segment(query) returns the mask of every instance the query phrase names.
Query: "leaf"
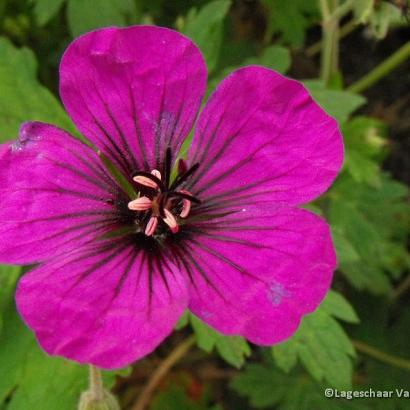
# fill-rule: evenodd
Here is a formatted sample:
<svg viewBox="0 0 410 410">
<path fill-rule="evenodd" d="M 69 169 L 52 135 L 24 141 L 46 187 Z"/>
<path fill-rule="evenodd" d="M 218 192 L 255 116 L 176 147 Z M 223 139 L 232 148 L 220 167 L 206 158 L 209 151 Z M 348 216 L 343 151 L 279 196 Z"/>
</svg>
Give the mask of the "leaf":
<svg viewBox="0 0 410 410">
<path fill-rule="evenodd" d="M 282 400 L 286 393 L 288 383 L 292 383 L 292 378 L 279 372 L 273 368 L 259 364 L 250 363 L 246 367 L 238 376 L 233 379 L 230 385 L 232 389 L 240 394 L 248 397 L 252 406 L 256 408 L 261 408 L 277 404 Z"/>
<path fill-rule="evenodd" d="M 0 338 L 3 324 L 3 312 L 8 305 L 13 295 L 16 283 L 21 273 L 21 267 L 16 266 L 12 266 L 0 265 Z"/>
<path fill-rule="evenodd" d="M 41 351 L 31 333 L 23 324 L 15 311 L 14 305 L 10 304 L 5 319 L 3 332 L 0 336 L 0 407 L 5 410 L 37 409 L 46 410 L 71 410 L 76 408 L 81 392 L 87 389 L 88 371 L 87 366 L 81 366 L 63 359 L 50 357 Z M 106 387 L 112 386 L 115 380 L 115 372 L 104 372 L 104 376 Z"/>
<path fill-rule="evenodd" d="M 380 170 L 379 166 L 376 162 L 369 159 L 359 153 L 359 152 L 351 150 L 352 151 L 346 151 L 345 164 L 346 169 L 350 172 L 353 178 L 359 183 L 364 182 L 370 185 L 376 186 L 380 186 Z"/>
<path fill-rule="evenodd" d="M 291 1 L 285 0 L 264 0 L 263 2 L 269 13 L 268 19 L 267 38 L 269 41 L 274 33 L 278 33 L 283 42 L 296 47 L 301 47 L 304 43 L 306 29 L 314 22 L 319 21 L 319 15 L 316 2 L 314 1 L 296 0 Z"/>
<path fill-rule="evenodd" d="M 21 123 L 31 120 L 49 122 L 61 127 L 75 134 L 75 128 L 57 100 L 50 91 L 41 85 L 36 78 L 37 64 L 36 60 L 32 51 L 26 48 L 19 49 L 15 47 L 5 38 L 0 38 L 0 82 L 1 86 L 0 101 L 0 142 L 15 138 Z"/>
<path fill-rule="evenodd" d="M 350 319 L 353 319 L 351 310 L 350 313 L 346 306 L 347 302 L 338 297 L 330 296 L 331 300 L 324 306 L 322 305 L 313 313 L 304 317 L 299 328 L 293 337 L 289 340 L 272 348 L 274 358 L 278 366 L 284 370 L 289 371 L 291 367 L 296 364 L 295 355 L 303 364 L 308 371 L 317 381 L 321 382 L 326 381 L 332 386 L 341 389 L 350 388 L 352 375 L 352 359 L 355 355 L 353 346 L 343 329 L 339 324 L 331 315 L 328 311 L 333 309 L 334 304 L 341 306 L 344 311 L 340 314 Z M 284 360 L 285 355 L 290 356 L 290 359 Z"/>
<path fill-rule="evenodd" d="M 210 73 L 216 68 L 223 36 L 223 23 L 231 4 L 231 0 L 215 0 L 206 4 L 198 11 L 191 9 L 186 18 L 186 21 L 183 29 L 183 33 L 193 40 L 200 48 L 206 60 L 208 70 Z"/>
<path fill-rule="evenodd" d="M 359 323 L 359 319 L 355 311 L 349 302 L 345 299 L 343 295 L 333 290 L 330 290 L 321 305 L 322 309 L 330 315 L 347 322 L 352 323 Z"/>
<path fill-rule="evenodd" d="M 339 268 L 355 288 L 362 289 L 367 289 L 376 294 L 385 294 L 390 291 L 391 285 L 389 275 L 396 277 L 408 266 L 408 255 L 406 249 L 407 236 L 410 230 L 410 206 L 406 200 L 408 192 L 405 186 L 394 180 L 384 173 L 380 173 L 380 186 L 374 187 L 358 183 L 347 174 L 342 175 L 334 186 L 330 194 L 331 199 L 327 211 L 327 216 L 333 231 L 345 238 L 359 258 L 339 259 Z"/>
<path fill-rule="evenodd" d="M 280 46 L 275 45 L 265 48 L 259 56 L 252 57 L 245 60 L 245 62 L 240 66 L 255 65 L 260 65 L 272 69 L 281 73 L 285 73 L 289 70 L 291 62 L 291 56 L 288 48 Z"/>
<path fill-rule="evenodd" d="M 290 51 L 286 48 L 281 46 L 272 46 L 264 49 L 264 50 L 260 55 L 251 57 L 244 60 L 238 65 L 226 67 L 215 75 L 212 76 L 208 83 L 208 94 L 214 90 L 222 80 L 234 71 L 242 67 L 245 67 L 251 65 L 260 65 L 272 69 L 281 73 L 286 73 L 290 67 L 291 59 Z"/>
<path fill-rule="evenodd" d="M 32 3 L 34 3 L 34 15 L 39 26 L 43 26 L 47 24 L 58 12 L 66 0 L 31 0 Z"/>
<path fill-rule="evenodd" d="M 334 117 L 339 123 L 344 123 L 352 113 L 366 102 L 366 99 L 362 96 L 345 91 L 339 90 L 327 89 L 322 82 L 315 80 L 308 80 L 303 82 L 317 103 L 330 115 Z"/>
<path fill-rule="evenodd" d="M 208 326 L 198 318 L 192 314 L 190 316 L 190 321 L 196 335 L 197 340 L 197 344 L 200 348 L 209 353 L 215 348 L 223 359 L 235 367 L 239 368 L 245 363 L 245 358 L 249 356 L 251 352 L 249 345 L 241 336 L 225 336 Z"/>
<path fill-rule="evenodd" d="M 325 397 L 324 390 L 330 386 L 318 384 L 299 371 L 288 375 L 281 372 L 274 368 L 271 363 L 263 364 L 258 364 L 250 363 L 233 380 L 230 385 L 232 389 L 242 396 L 247 397 L 252 407 L 244 405 L 244 408 L 263 408 L 287 410 L 326 410 L 330 409 L 335 410 L 369 410 L 373 407 L 365 407 L 361 406 L 362 399 L 357 406 L 353 401 L 344 399 L 332 398 L 331 400 Z"/>
<path fill-rule="evenodd" d="M 373 10 L 374 4 L 374 0 L 355 0 L 353 3 L 353 8 L 354 16 L 357 21 L 361 23 L 367 23 L 371 14 Z"/>
<path fill-rule="evenodd" d="M 371 30 L 374 36 L 378 39 L 383 39 L 387 34 L 388 30 L 390 26 L 393 21 L 400 20 L 401 16 L 400 9 L 391 4 L 386 2 L 382 2 L 378 7 L 374 9 L 369 19 L 370 25 Z"/>
<path fill-rule="evenodd" d="M 130 19 L 134 22 L 138 19 L 136 6 L 132 0 L 99 0 L 97 5 L 95 0 L 68 0 L 67 12 L 67 16 L 70 32 L 74 38 L 84 33 L 101 27 L 112 26 L 123 26 L 127 25 Z"/>
<path fill-rule="evenodd" d="M 356 262 L 360 260 L 360 256 L 353 246 L 345 236 L 341 229 L 337 227 L 333 227 L 332 232 L 332 236 L 336 251 L 339 263 L 343 264 L 344 263 Z"/>
</svg>

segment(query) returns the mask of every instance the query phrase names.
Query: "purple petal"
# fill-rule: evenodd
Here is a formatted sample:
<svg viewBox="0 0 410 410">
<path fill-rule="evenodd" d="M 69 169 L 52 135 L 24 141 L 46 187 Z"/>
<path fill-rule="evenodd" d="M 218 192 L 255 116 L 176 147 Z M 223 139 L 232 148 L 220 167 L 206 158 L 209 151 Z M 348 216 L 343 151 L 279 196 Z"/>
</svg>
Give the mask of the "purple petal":
<svg viewBox="0 0 410 410">
<path fill-rule="evenodd" d="M 335 120 L 326 114 L 312 99 L 305 88 L 296 81 L 288 79 L 271 70 L 256 66 L 250 66 L 235 71 L 222 82 L 209 100 L 200 116 L 189 155 L 190 164 L 199 163 L 200 167 L 189 188 L 200 198 L 205 198 L 210 201 L 242 198 L 244 196 L 251 199 L 290 204 L 301 204 L 312 200 L 326 190 L 335 178 L 342 164 L 343 154 L 342 138 Z"/>
<path fill-rule="evenodd" d="M 195 236 L 184 248 L 185 269 L 191 279 L 190 308 L 193 313 L 224 334 L 242 335 L 252 342 L 261 345 L 270 345 L 285 340 L 295 332 L 303 315 L 315 310 L 329 289 L 336 260 L 328 226 L 322 219 L 305 210 L 283 207 L 266 209 L 262 207 L 249 206 L 236 213 L 205 222 L 195 223 Z"/>
<path fill-rule="evenodd" d="M 39 123 L 26 123 L 21 127 L 19 139 L 15 142 L 3 145 L 0 154 L 1 161 L 0 176 L 0 261 L 6 263 L 19 263 L 26 264 L 40 261 L 84 243 L 107 232 L 116 218 L 112 203 L 118 196 L 118 189 L 112 179 L 107 175 L 94 151 L 64 131 L 50 125 Z"/>
<path fill-rule="evenodd" d="M 197 114 L 206 84 L 206 68 L 199 50 L 189 39 L 172 30 L 151 26 L 137 26 L 126 28 L 106 28 L 86 34 L 75 40 L 68 48 L 63 57 L 60 68 L 60 94 L 67 110 L 82 133 L 127 173 L 140 169 L 148 170 L 160 167 L 164 160 L 164 156 L 167 146 L 172 149 L 174 157 L 191 128 Z"/>
<path fill-rule="evenodd" d="M 109 369 L 123 367 L 148 354 L 171 332 L 177 320 L 186 308 L 188 301 L 186 283 L 179 272 L 169 263 L 163 265 L 153 256 L 137 250 L 133 244 L 121 244 L 101 243 L 49 262 L 24 276 L 19 282 L 16 299 L 19 311 L 30 328 L 34 330 L 41 346 L 50 354 L 63 356 L 82 363 L 90 363 L 100 367 Z"/>
</svg>

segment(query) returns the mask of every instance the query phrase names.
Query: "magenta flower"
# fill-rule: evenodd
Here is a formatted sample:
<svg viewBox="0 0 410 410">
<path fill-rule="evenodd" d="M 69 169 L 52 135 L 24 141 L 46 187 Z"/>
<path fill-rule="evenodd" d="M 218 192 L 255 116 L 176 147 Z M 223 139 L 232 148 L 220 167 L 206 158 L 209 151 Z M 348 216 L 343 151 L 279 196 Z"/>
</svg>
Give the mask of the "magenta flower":
<svg viewBox="0 0 410 410">
<path fill-rule="evenodd" d="M 170 29 L 142 26 L 121 29 L 109 28 L 89 33 L 75 40 L 64 54 L 60 69 L 60 94 L 66 108 L 77 127 L 99 152 L 52 125 L 35 122 L 23 124 L 18 140 L 0 147 L 0 261 L 15 264 L 41 264 L 20 280 L 17 292 L 18 310 L 46 352 L 106 368 L 122 367 L 151 352 L 170 332 L 186 308 L 223 334 L 241 335 L 257 345 L 270 345 L 285 340 L 295 332 L 303 315 L 313 311 L 328 291 L 336 261 L 328 226 L 321 218 L 296 207 L 313 199 L 325 191 L 337 175 L 343 156 L 342 138 L 335 121 L 315 103 L 301 84 L 257 65 L 236 70 L 221 83 L 200 113 L 187 160 L 177 161 L 178 153 L 196 118 L 206 86 L 206 68 L 200 52 L 190 40 Z M 114 163 L 122 177 L 116 176 L 108 162 Z"/>
</svg>

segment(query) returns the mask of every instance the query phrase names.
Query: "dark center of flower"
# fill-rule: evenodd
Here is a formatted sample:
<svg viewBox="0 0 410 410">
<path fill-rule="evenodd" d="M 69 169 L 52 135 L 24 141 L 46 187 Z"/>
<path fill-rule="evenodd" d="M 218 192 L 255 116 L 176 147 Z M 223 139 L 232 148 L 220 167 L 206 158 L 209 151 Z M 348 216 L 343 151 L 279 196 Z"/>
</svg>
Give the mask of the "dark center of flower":
<svg viewBox="0 0 410 410">
<path fill-rule="evenodd" d="M 184 184 L 187 180 L 198 168 L 198 163 L 188 169 L 184 160 L 179 160 L 177 176 L 171 184 L 171 151 L 168 149 L 166 153 L 163 175 L 156 169 L 149 171 L 138 171 L 133 174 L 133 180 L 138 184 L 138 197 L 128 203 L 128 209 L 135 212 L 135 222 L 139 231 L 150 237 L 158 233 L 159 228 L 164 226 L 173 233 L 177 233 L 183 219 L 187 218 L 191 210 L 192 203 L 200 203 L 199 199 L 195 198 L 190 192 L 183 188 Z"/>
</svg>

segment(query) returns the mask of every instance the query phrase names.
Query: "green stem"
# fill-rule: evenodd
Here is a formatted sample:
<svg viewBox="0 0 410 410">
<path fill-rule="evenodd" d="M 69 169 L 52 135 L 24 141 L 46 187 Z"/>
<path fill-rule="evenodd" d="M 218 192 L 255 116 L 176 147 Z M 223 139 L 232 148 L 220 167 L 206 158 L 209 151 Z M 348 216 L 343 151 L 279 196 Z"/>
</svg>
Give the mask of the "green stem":
<svg viewBox="0 0 410 410">
<path fill-rule="evenodd" d="M 365 354 L 387 364 L 409 371 L 410 371 L 410 361 L 406 359 L 388 354 L 373 347 L 361 341 L 355 340 L 353 343 L 354 347 L 360 352 Z"/>
<path fill-rule="evenodd" d="M 362 92 L 377 82 L 381 79 L 386 76 L 397 67 L 404 62 L 410 57 L 410 41 L 406 43 L 388 58 L 359 80 L 348 87 L 347 90 L 351 92 L 358 93 Z"/>
<path fill-rule="evenodd" d="M 96 400 L 101 401 L 104 399 L 104 389 L 102 379 L 101 371 L 96 367 L 92 365 L 89 365 L 89 391 L 92 395 L 92 399 Z"/>
<path fill-rule="evenodd" d="M 347 0 L 339 6 L 336 1 L 335 3 L 336 7 L 330 8 L 327 0 L 320 0 L 320 8 L 322 16 L 322 44 L 321 67 L 321 78 L 324 83 L 328 84 L 333 74 L 337 72 L 338 58 L 339 23 L 340 19 L 351 11 L 353 4 L 353 0 Z"/>
<path fill-rule="evenodd" d="M 339 41 L 348 35 L 352 32 L 358 27 L 357 23 L 353 20 L 350 20 L 350 21 L 340 28 L 338 38 Z M 322 46 L 322 42 L 321 40 L 311 45 L 307 48 L 305 52 L 307 56 L 312 57 L 316 55 L 316 54 L 320 52 Z"/>
</svg>

